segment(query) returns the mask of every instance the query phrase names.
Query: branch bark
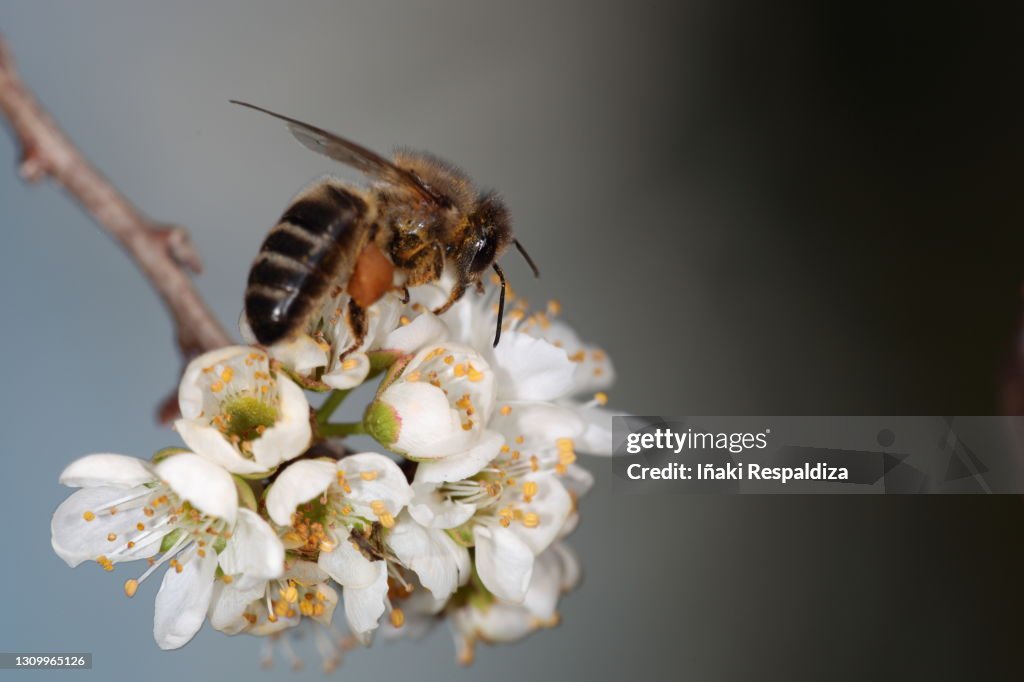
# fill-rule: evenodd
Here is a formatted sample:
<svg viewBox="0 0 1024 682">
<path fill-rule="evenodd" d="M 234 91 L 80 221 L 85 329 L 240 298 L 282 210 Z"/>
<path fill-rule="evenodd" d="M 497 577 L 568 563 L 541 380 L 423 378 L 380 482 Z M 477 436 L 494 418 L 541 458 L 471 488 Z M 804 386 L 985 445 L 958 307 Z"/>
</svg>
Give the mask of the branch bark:
<svg viewBox="0 0 1024 682">
<path fill-rule="evenodd" d="M 86 159 L 43 108 L 19 76 L 10 49 L 0 36 L 0 110 L 21 150 L 19 173 L 26 182 L 33 183 L 49 178 L 62 187 L 98 225 L 119 243 L 133 260 L 163 301 L 173 321 L 179 346 L 186 360 L 199 353 L 231 344 L 232 340 L 195 289 L 186 269 L 199 273 L 201 262 L 186 230 L 179 226 L 156 223 L 146 217 L 126 198 Z"/>
</svg>

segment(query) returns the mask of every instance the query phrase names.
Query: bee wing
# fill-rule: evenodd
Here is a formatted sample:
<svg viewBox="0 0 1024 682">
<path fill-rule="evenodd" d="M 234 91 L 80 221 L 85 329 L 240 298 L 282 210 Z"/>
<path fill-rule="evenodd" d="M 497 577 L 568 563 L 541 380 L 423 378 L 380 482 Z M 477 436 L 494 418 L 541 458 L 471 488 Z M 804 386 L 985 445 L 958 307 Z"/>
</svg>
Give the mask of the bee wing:
<svg viewBox="0 0 1024 682">
<path fill-rule="evenodd" d="M 440 199 L 413 174 L 396 166 L 391 162 L 370 150 L 330 132 L 246 102 L 230 100 L 230 102 L 264 113 L 286 122 L 290 131 L 299 142 L 309 149 L 352 167 L 367 175 L 394 184 L 406 187 L 416 192 L 425 200 L 440 204 Z"/>
</svg>

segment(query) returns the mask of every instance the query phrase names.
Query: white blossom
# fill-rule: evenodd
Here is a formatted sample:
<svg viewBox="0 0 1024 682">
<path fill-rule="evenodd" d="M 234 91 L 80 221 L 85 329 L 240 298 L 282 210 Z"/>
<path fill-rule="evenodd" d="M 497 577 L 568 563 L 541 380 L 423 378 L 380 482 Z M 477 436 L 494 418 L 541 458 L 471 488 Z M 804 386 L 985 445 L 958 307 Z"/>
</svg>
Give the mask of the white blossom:
<svg viewBox="0 0 1024 682">
<path fill-rule="evenodd" d="M 274 370 L 266 353 L 253 347 L 233 346 L 206 353 L 193 360 L 186 369 L 179 388 L 179 401 L 182 418 L 175 423 L 176 430 L 191 449 L 231 472 L 249 476 L 266 474 L 283 462 L 298 456 L 309 447 L 312 437 L 309 406 L 302 389 L 290 379 Z"/>
<path fill-rule="evenodd" d="M 54 513 L 51 526 L 53 548 L 71 567 L 92 559 L 109 571 L 118 563 L 149 558 L 150 567 L 138 578 L 125 581 L 125 594 L 133 596 L 141 583 L 165 563 L 169 565 L 156 598 L 154 636 L 161 649 L 177 648 L 187 643 L 203 624 L 212 596 L 217 569 L 230 580 L 259 581 L 280 575 L 283 568 L 283 546 L 269 526 L 253 510 L 239 508 L 235 482 L 226 471 L 194 453 L 171 454 L 155 465 L 135 458 L 112 454 L 89 455 L 73 462 L 61 474 L 61 483 L 78 488 Z"/>
</svg>

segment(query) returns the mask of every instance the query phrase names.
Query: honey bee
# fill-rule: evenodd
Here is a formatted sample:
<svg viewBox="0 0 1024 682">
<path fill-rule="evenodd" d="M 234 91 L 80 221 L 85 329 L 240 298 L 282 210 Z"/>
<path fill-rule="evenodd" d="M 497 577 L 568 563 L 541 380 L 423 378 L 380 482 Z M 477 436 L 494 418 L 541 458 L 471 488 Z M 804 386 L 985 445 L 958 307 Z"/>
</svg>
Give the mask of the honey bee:
<svg viewBox="0 0 1024 682">
<path fill-rule="evenodd" d="M 432 312 L 445 313 L 471 286 L 482 291 L 482 275 L 492 268 L 501 282 L 494 346 L 500 341 L 506 284 L 505 276 L 496 259 L 513 243 L 537 276 L 538 268 L 511 231 L 508 209 L 494 192 L 480 192 L 460 169 L 427 153 L 399 151 L 392 161 L 333 133 L 245 102 L 231 101 L 284 121 L 295 138 L 307 148 L 361 171 L 373 181 L 369 188 L 358 188 L 328 177 L 300 193 L 284 212 L 263 243 L 251 269 L 245 293 L 245 314 L 258 342 L 267 346 L 293 337 L 331 292 L 343 286 L 350 298 L 344 315 L 354 343 L 341 356 L 362 344 L 367 330 L 366 309 L 396 287 L 395 272 L 402 274 L 398 286 L 408 302 L 408 288 L 439 280 L 447 263 L 454 267 L 455 282 L 445 303 Z"/>
</svg>

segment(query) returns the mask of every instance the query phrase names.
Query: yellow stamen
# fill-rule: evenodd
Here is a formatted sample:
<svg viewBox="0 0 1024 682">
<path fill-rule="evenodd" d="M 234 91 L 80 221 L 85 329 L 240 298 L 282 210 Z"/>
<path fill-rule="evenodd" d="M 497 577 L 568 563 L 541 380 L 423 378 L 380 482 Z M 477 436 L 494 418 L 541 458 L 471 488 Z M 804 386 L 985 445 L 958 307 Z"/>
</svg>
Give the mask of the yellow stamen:
<svg viewBox="0 0 1024 682">
<path fill-rule="evenodd" d="M 138 587 L 138 581 L 135 579 L 128 579 L 124 584 L 124 591 L 127 597 L 131 598 L 136 594 Z"/>
</svg>

